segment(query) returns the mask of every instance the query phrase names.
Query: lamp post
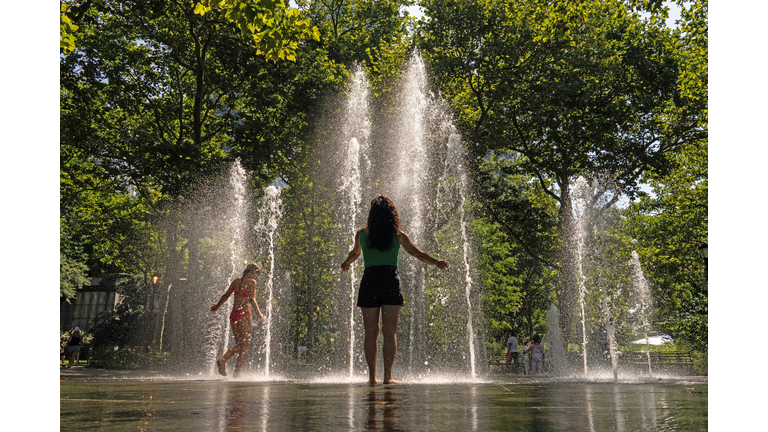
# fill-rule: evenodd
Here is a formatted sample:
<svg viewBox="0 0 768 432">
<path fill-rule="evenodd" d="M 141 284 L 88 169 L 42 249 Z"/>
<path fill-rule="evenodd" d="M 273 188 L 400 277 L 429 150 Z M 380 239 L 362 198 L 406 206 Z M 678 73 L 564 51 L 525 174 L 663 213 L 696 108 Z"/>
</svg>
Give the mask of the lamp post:
<svg viewBox="0 0 768 432">
<path fill-rule="evenodd" d="M 708 276 L 708 244 L 706 243 L 701 244 L 698 249 L 700 255 L 701 255 L 705 262 L 705 270 Z"/>
<path fill-rule="evenodd" d="M 157 298 L 156 299 L 157 285 L 160 276 L 159 273 L 155 272 L 152 277 L 151 282 L 152 280 L 152 301 L 153 299 L 152 309 L 153 313 L 158 313 L 159 311 L 159 302 Z"/>
</svg>

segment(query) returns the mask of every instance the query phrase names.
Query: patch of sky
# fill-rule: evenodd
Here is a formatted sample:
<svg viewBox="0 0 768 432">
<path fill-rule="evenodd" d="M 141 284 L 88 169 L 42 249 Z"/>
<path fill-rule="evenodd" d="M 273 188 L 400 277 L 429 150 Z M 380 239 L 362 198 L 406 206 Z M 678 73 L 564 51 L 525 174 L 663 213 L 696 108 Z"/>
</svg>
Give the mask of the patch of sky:
<svg viewBox="0 0 768 432">
<path fill-rule="evenodd" d="M 681 7 L 673 1 L 664 1 L 663 7 L 667 8 L 669 14 L 666 20 L 667 27 L 676 28 L 677 26 L 677 22 L 681 16 Z M 421 19 L 425 18 L 423 8 L 417 5 L 410 6 L 404 7 L 400 10 L 406 12 L 411 16 L 417 19 Z M 641 14 L 645 19 L 651 15 L 648 13 Z M 294 4 L 292 0 L 290 4 Z M 686 5 L 690 3 L 686 1 Z"/>
</svg>

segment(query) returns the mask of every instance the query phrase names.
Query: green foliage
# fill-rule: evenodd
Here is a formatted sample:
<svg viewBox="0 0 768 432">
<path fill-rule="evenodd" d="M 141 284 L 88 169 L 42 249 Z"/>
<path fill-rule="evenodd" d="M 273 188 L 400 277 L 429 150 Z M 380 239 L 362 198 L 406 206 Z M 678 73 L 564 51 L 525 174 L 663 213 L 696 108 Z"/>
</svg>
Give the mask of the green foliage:
<svg viewBox="0 0 768 432">
<path fill-rule="evenodd" d="M 346 0 L 314 1 L 300 0 L 296 3 L 306 10 L 312 21 L 318 28 L 322 35 L 321 46 L 328 54 L 332 61 L 346 65 L 356 62 L 366 61 L 373 65 L 378 65 L 381 58 L 386 55 L 390 44 L 396 46 L 407 36 L 410 19 L 400 14 L 400 8 L 413 2 L 405 0 Z"/>
<path fill-rule="evenodd" d="M 697 122 L 702 106 L 679 96 L 678 79 L 683 62 L 679 57 L 677 36 L 657 23 L 643 21 L 620 1 L 549 2 L 537 1 L 512 2 L 435 0 L 424 2 L 425 12 L 430 18 L 423 26 L 420 43 L 452 105 L 458 108 L 463 127 L 477 143 L 474 149 L 476 157 L 485 157 L 491 150 L 515 152 L 520 156 L 519 168 L 529 177 L 555 182 L 561 192 L 579 175 L 591 177 L 608 172 L 630 197 L 637 191 L 639 174 L 644 170 L 665 168 L 663 154 L 679 147 L 681 141 L 703 136 L 704 132 Z M 560 193 L 544 182 L 540 186 L 551 194 Z"/>
<path fill-rule="evenodd" d="M 695 373 L 699 375 L 708 375 L 708 354 L 706 350 L 704 351 L 692 351 L 691 356 L 693 360 L 693 365 Z"/>
<path fill-rule="evenodd" d="M 320 40 L 320 33 L 316 27 L 312 27 L 309 20 L 301 18 L 300 12 L 296 9 L 288 9 L 283 0 L 202 0 L 195 4 L 194 10 L 195 14 L 204 15 L 214 9 L 218 10 L 226 19 L 236 24 L 242 32 L 251 34 L 257 48 L 257 54 L 263 54 L 267 60 L 277 61 L 282 59 L 296 61 L 296 51 L 300 42 L 305 39 Z"/>
<path fill-rule="evenodd" d="M 91 367 L 110 369 L 125 370 L 147 369 L 152 368 L 161 367 L 167 364 L 171 357 L 169 352 L 156 352 L 142 353 L 131 347 L 121 347 L 116 350 L 111 347 L 103 347 L 95 350 L 91 359 Z"/>
<path fill-rule="evenodd" d="M 508 167 L 495 167 L 487 172 L 520 176 L 558 202 L 556 238 L 537 237 L 528 243 L 521 234 L 513 235 L 530 256 L 547 262 L 551 269 L 558 269 L 562 281 L 558 295 L 565 338 L 571 338 L 576 294 L 576 270 L 572 265 L 575 246 L 567 234 L 573 213 L 569 194 L 577 177 L 610 179 L 631 200 L 639 194 L 642 175 L 648 171 L 660 176 L 675 168 L 668 155 L 679 151 L 685 145 L 706 139 L 707 100 L 693 84 L 706 76 L 706 2 L 685 17 L 692 31 L 671 30 L 663 23 L 664 10 L 648 4 L 652 18 L 643 19 L 628 2 L 595 0 L 572 2 L 478 0 L 429 0 L 421 2 L 427 17 L 419 30 L 419 45 L 431 67 L 441 91 L 455 109 L 474 156 L 473 172 L 482 172 L 487 158 L 496 155 L 513 156 L 516 162 Z M 519 231 L 515 225 L 502 223 L 502 217 L 533 220 L 522 227 L 536 227 L 539 213 L 528 211 L 520 212 L 525 201 L 499 187 L 480 187 L 479 192 L 490 213 L 511 235 Z M 561 245 L 559 261 L 533 248 L 542 245 L 545 252 L 556 250 Z M 492 186 L 506 183 L 488 174 Z M 615 204 L 615 200 L 605 204 L 601 212 Z M 548 224 L 532 233 L 547 232 Z"/>
<path fill-rule="evenodd" d="M 91 328 L 94 346 L 98 348 L 109 346 L 146 346 L 147 341 L 143 338 L 147 337 L 147 324 L 145 318 L 146 311 L 144 307 L 146 293 L 138 277 L 130 277 L 119 282 L 117 292 L 123 296 L 122 300 L 113 311 L 103 312 L 97 316 Z"/>
<path fill-rule="evenodd" d="M 63 297 L 69 303 L 71 299 L 76 298 L 76 290 L 90 280 L 87 276 L 88 268 L 85 264 L 68 257 L 60 252 L 60 297 Z"/>
<path fill-rule="evenodd" d="M 557 231 L 557 202 L 540 190 L 536 184 L 520 173 L 519 163 L 508 154 L 493 154 L 481 160 L 478 166 L 478 189 L 484 212 L 488 218 L 498 224 L 507 236 L 514 240 L 517 247 L 531 259 L 552 269 L 558 268 L 557 255 L 560 240 Z"/>
<path fill-rule="evenodd" d="M 678 340 L 688 343 L 693 349 L 706 352 L 708 343 L 708 323 L 707 278 L 704 260 L 699 256 L 698 247 L 707 242 L 708 224 L 708 168 L 706 143 L 686 145 L 681 153 L 668 156 L 675 169 L 667 175 L 649 173 L 645 178 L 652 189 L 653 195 L 643 194 L 640 200 L 631 204 L 626 210 L 627 223 L 624 230 L 637 241 L 633 246 L 640 256 L 644 272 L 651 283 L 657 316 L 656 321 L 661 328 Z"/>
<path fill-rule="evenodd" d="M 74 33 L 80 27 L 74 24 L 67 14 L 70 9 L 70 5 L 63 1 L 60 6 L 60 49 L 64 51 L 74 51 L 75 47 L 76 47 L 75 42 L 76 39 Z"/>
</svg>

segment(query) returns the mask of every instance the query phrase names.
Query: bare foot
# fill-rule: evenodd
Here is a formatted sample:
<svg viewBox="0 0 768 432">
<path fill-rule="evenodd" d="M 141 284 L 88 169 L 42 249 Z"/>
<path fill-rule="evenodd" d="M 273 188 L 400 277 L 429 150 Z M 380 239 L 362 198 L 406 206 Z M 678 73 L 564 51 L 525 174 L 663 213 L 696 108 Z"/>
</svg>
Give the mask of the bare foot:
<svg viewBox="0 0 768 432">
<path fill-rule="evenodd" d="M 377 379 L 375 378 L 371 379 L 369 379 L 369 383 L 370 385 L 374 385 L 378 383 Z"/>
<path fill-rule="evenodd" d="M 397 381 L 391 378 L 387 379 L 385 378 L 383 382 L 385 384 L 396 384 L 397 382 Z"/>
<path fill-rule="evenodd" d="M 237 379 L 238 377 L 239 379 L 240 374 L 240 370 L 236 369 L 233 375 L 233 378 Z"/>
<path fill-rule="evenodd" d="M 223 376 L 226 376 L 226 363 L 221 361 L 223 360 L 222 359 L 218 359 L 216 363 L 217 365 L 219 374 Z"/>
</svg>

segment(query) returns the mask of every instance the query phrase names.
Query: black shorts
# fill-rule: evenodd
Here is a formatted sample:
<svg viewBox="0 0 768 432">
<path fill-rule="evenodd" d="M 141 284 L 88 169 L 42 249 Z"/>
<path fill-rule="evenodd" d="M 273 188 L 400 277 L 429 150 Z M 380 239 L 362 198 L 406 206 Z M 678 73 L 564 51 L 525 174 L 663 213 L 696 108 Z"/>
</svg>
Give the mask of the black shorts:
<svg viewBox="0 0 768 432">
<path fill-rule="evenodd" d="M 393 305 L 404 306 L 404 300 L 400 288 L 400 283 L 397 266 L 373 266 L 365 268 L 362 278 L 358 294 L 357 307 L 373 308 L 384 305 Z"/>
</svg>

